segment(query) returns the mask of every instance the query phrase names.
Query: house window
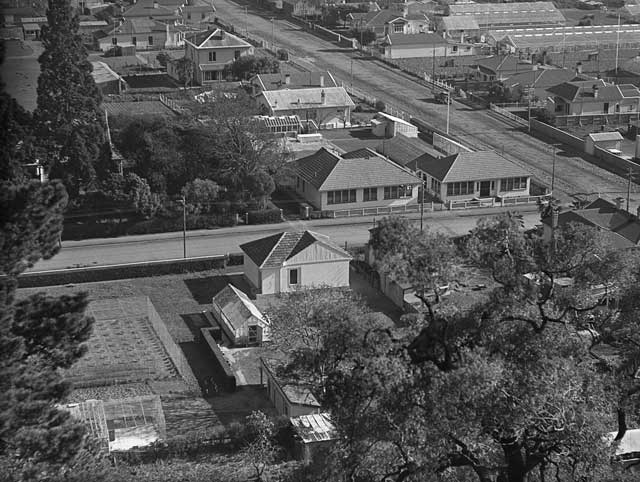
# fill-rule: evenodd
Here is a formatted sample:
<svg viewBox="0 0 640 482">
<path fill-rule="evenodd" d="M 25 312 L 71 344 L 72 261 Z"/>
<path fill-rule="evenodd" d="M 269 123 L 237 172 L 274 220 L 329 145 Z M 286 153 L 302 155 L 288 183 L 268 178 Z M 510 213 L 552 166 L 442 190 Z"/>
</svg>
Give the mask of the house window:
<svg viewBox="0 0 640 482">
<path fill-rule="evenodd" d="M 132 37 L 132 45 L 136 46 L 137 45 L 137 41 L 136 37 Z"/>
<path fill-rule="evenodd" d="M 118 41 L 117 37 L 113 37 L 112 39 L 112 43 L 113 45 L 117 45 Z"/>
<path fill-rule="evenodd" d="M 388 186 L 384 187 L 384 200 L 393 199 L 407 198 L 412 196 L 412 186 L 408 185 L 400 185 L 398 186 Z"/>
<path fill-rule="evenodd" d="M 516 177 L 514 178 L 507 178 L 501 180 L 501 190 L 503 191 L 526 190 L 527 184 L 527 177 Z"/>
<path fill-rule="evenodd" d="M 403 23 L 394 23 L 393 26 L 393 32 L 396 33 L 403 33 L 404 29 L 402 28 L 404 27 Z"/>
<path fill-rule="evenodd" d="M 471 181 L 472 182 L 459 182 L 447 183 L 447 196 L 467 195 L 474 194 L 475 182 Z"/>
<path fill-rule="evenodd" d="M 241 51 L 239 50 L 235 50 L 234 53 L 234 59 L 239 59 L 241 55 Z"/>
<path fill-rule="evenodd" d="M 363 191 L 363 201 L 366 202 L 373 201 L 377 201 L 377 191 L 378 191 L 377 187 L 374 187 L 370 188 L 364 188 Z"/>
<path fill-rule="evenodd" d="M 289 270 L 289 285 L 291 286 L 300 284 L 299 283 L 299 268 L 295 268 L 297 269 L 293 269 Z"/>
<path fill-rule="evenodd" d="M 335 204 L 356 203 L 356 192 L 357 191 L 354 189 L 349 190 L 327 191 L 327 204 Z"/>
<path fill-rule="evenodd" d="M 253 326 L 248 326 L 248 342 L 251 343 L 256 343 L 258 340 L 258 327 L 255 325 L 251 325 Z"/>
<path fill-rule="evenodd" d="M 212 51 L 208 52 L 208 56 L 209 62 L 216 62 L 216 52 L 210 52 Z"/>
<path fill-rule="evenodd" d="M 148 39 L 148 45 L 150 46 L 154 45 L 153 36 L 149 36 Z"/>
<path fill-rule="evenodd" d="M 441 186 L 441 182 L 434 178 L 431 178 L 431 188 L 432 192 L 434 192 L 438 194 L 440 194 Z"/>
<path fill-rule="evenodd" d="M 457 52 L 458 50 L 458 46 L 454 45 L 452 48 L 453 53 L 454 52 Z"/>
</svg>

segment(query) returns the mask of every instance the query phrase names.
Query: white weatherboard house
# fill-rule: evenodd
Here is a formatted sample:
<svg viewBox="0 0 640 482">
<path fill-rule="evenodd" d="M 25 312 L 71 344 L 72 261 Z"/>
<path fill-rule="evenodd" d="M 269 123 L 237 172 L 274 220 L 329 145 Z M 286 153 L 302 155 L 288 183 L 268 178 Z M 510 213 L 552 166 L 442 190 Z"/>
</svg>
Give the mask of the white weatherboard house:
<svg viewBox="0 0 640 482">
<path fill-rule="evenodd" d="M 302 287 L 349 287 L 349 263 L 352 258 L 347 252 L 329 242 L 329 237 L 309 231 L 302 232 L 284 232 L 246 243 L 240 246 L 244 254 L 245 275 L 252 284 L 257 287 L 261 294 L 270 294 L 293 291 Z"/>
<path fill-rule="evenodd" d="M 212 311 L 216 319 L 225 333 L 234 344 L 259 344 L 270 340 L 270 322 L 260 311 L 244 292 L 229 284 L 214 296 L 212 302 Z"/>
</svg>

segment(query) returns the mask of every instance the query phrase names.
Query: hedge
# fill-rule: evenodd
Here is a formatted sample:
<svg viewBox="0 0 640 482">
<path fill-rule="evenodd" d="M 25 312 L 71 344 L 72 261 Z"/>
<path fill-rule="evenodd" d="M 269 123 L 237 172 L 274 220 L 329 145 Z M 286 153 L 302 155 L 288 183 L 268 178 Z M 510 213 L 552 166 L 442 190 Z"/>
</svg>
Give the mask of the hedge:
<svg viewBox="0 0 640 482">
<path fill-rule="evenodd" d="M 279 223 L 283 221 L 282 216 L 282 210 L 277 208 L 273 209 L 264 210 L 256 211 L 248 211 L 248 224 L 270 224 Z"/>
</svg>

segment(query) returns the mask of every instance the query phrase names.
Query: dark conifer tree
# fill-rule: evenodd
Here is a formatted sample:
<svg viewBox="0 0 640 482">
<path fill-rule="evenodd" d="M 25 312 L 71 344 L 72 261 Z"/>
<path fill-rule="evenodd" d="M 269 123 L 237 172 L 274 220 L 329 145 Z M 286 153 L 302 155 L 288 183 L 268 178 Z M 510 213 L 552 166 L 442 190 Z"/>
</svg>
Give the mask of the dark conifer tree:
<svg viewBox="0 0 640 482">
<path fill-rule="evenodd" d="M 91 185 L 95 179 L 97 163 L 105 161 L 105 151 L 110 150 L 105 135 L 104 117 L 99 108 L 101 95 L 91 74 L 92 67 L 78 31 L 79 23 L 78 17 L 74 14 L 69 0 L 49 0 L 47 13 L 48 25 L 43 27 L 42 36 L 44 50 L 39 59 L 41 70 L 37 90 L 38 96 L 35 116 L 39 129 L 39 135 L 45 143 L 48 154 L 47 165 L 57 175 L 63 178 L 69 194 L 73 196 Z M 82 138 L 83 145 L 80 149 L 76 145 L 78 137 Z"/>
</svg>

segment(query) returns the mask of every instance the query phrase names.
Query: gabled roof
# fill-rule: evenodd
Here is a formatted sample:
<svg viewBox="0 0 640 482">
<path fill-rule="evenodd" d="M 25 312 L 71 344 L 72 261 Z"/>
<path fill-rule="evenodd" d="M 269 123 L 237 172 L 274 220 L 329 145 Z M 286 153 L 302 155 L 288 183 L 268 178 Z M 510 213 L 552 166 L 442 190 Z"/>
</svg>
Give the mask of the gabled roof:
<svg viewBox="0 0 640 482">
<path fill-rule="evenodd" d="M 385 140 L 382 144 L 378 146 L 376 150 L 382 154 L 388 157 L 393 161 L 414 171 L 416 170 L 409 164 L 416 159 L 426 153 L 436 158 L 442 157 L 441 153 L 433 148 L 428 144 L 422 141 L 418 138 L 411 138 L 399 133 L 392 138 Z"/>
<path fill-rule="evenodd" d="M 393 12 L 387 9 L 382 10 L 368 12 L 362 17 L 358 17 L 363 21 L 363 26 L 371 28 L 384 26 L 387 23 L 397 18 L 402 18 L 402 15 Z"/>
<path fill-rule="evenodd" d="M 567 22 L 565 18 L 552 2 L 518 2 L 516 3 L 464 3 L 449 5 L 448 9 L 450 16 L 474 16 L 479 25 L 563 25 Z"/>
<path fill-rule="evenodd" d="M 604 199 L 599 198 L 582 209 L 562 212 L 558 214 L 558 223 L 561 225 L 573 222 L 594 226 L 604 230 L 609 234 L 608 239 L 611 244 L 618 248 L 626 248 L 636 246 L 640 243 L 640 221 L 637 217 L 630 214 L 623 210 L 617 208 L 615 205 Z M 551 225 L 551 216 L 542 219 L 543 224 Z"/>
<path fill-rule="evenodd" d="M 516 177 L 528 177 L 532 174 L 493 151 L 489 151 L 462 152 L 440 159 L 435 159 L 429 156 L 422 156 L 416 160 L 417 168 L 444 183 L 486 180 Z"/>
<path fill-rule="evenodd" d="M 158 5 L 154 5 L 154 0 L 138 0 L 137 2 L 123 12 L 122 15 L 124 18 L 131 17 L 160 17 L 164 18 L 169 17 L 177 17 L 176 12 L 177 14 L 178 5 L 174 5 L 166 6 L 159 2 L 155 2 Z"/>
<path fill-rule="evenodd" d="M 408 170 L 369 149 L 361 149 L 340 155 L 334 154 L 322 147 L 316 153 L 293 162 L 294 169 L 300 177 L 320 191 L 325 191 L 410 184 L 411 185 L 419 184 L 420 180 Z"/>
<path fill-rule="evenodd" d="M 106 82 L 117 81 L 122 80 L 122 77 L 109 67 L 106 63 L 99 61 L 92 61 L 92 76 L 96 84 L 101 84 Z"/>
<path fill-rule="evenodd" d="M 529 63 L 523 62 L 517 57 L 512 55 L 494 55 L 489 57 L 478 60 L 476 64 L 480 67 L 496 73 L 501 72 L 505 72 L 521 70 L 527 71 L 533 69 L 533 65 Z"/>
<path fill-rule="evenodd" d="M 293 89 L 285 89 L 268 91 L 264 91 L 259 94 L 264 97 L 270 107 L 273 111 L 325 107 L 354 107 L 355 105 L 346 91 L 343 87 L 327 87 L 319 88 Z"/>
<path fill-rule="evenodd" d="M 198 49 L 203 49 L 225 47 L 251 47 L 251 45 L 243 40 L 221 29 L 217 28 L 218 29 L 193 34 L 185 36 L 185 41 Z"/>
<path fill-rule="evenodd" d="M 479 30 L 479 26 L 474 17 L 470 16 L 446 16 L 441 18 L 441 29 L 445 31 L 449 31 L 454 30 L 454 31 L 461 30 L 468 31 L 475 30 Z"/>
<path fill-rule="evenodd" d="M 596 100 L 595 91 L 598 90 L 597 101 L 612 101 L 621 100 L 624 98 L 636 98 L 640 97 L 640 90 L 636 87 L 630 84 L 624 84 L 620 85 L 608 84 L 601 79 L 595 80 L 565 82 L 547 89 L 548 92 L 566 101 L 573 102 L 586 99 L 592 100 Z"/>
<path fill-rule="evenodd" d="M 175 31 L 175 27 L 172 25 L 168 25 L 156 20 L 148 18 L 134 18 L 126 20 L 121 24 L 106 32 L 106 37 L 121 34 L 121 35 L 146 34 L 153 32 L 166 32 L 167 29 Z"/>
<path fill-rule="evenodd" d="M 524 87 L 543 88 L 543 89 L 573 80 L 576 76 L 575 72 L 569 69 L 540 68 L 536 70 L 530 70 L 522 72 L 518 72 L 511 75 L 501 83 L 508 87 L 514 87 L 518 85 Z"/>
<path fill-rule="evenodd" d="M 336 246 L 330 243 L 328 237 L 309 231 L 304 231 L 300 232 L 284 232 L 249 242 L 240 246 L 240 249 L 260 268 L 272 268 L 281 267 L 285 262 L 315 243 L 320 243 L 330 248 L 347 259 L 351 259 L 351 257 L 347 252 Z"/>
<path fill-rule="evenodd" d="M 234 329 L 241 329 L 248 319 L 254 318 L 266 326 L 270 323 L 244 292 L 229 284 L 214 296 L 213 302 L 218 305 L 220 309 Z"/>
<path fill-rule="evenodd" d="M 407 46 L 426 47 L 440 45 L 447 45 L 448 43 L 444 38 L 439 35 L 425 32 L 426 33 L 408 34 L 388 34 L 383 45 L 398 46 Z"/>
<path fill-rule="evenodd" d="M 332 87 L 337 87 L 338 85 L 331 73 L 328 71 L 315 71 L 313 72 L 295 72 L 288 74 L 282 72 L 270 74 L 258 74 L 252 79 L 252 83 L 257 83 L 264 90 L 298 89 L 303 88 Z M 321 76 L 323 85 L 321 87 Z"/>
</svg>

